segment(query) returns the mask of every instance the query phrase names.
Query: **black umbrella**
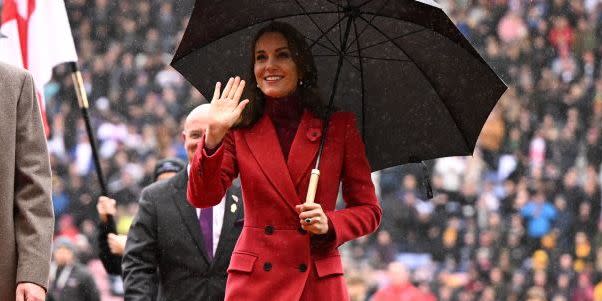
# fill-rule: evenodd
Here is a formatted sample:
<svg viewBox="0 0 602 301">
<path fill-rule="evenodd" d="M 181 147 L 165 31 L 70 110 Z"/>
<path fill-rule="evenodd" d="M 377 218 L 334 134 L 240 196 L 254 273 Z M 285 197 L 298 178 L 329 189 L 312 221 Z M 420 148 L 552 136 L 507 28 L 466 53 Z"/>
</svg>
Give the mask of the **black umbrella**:
<svg viewBox="0 0 602 301">
<path fill-rule="evenodd" d="M 249 77 L 254 75 L 245 73 L 251 61 L 250 54 L 251 39 L 259 29 L 274 20 L 286 22 L 294 26 L 304 35 L 311 46 L 319 73 L 319 84 L 331 103 L 345 111 L 355 112 L 366 147 L 367 155 L 373 169 L 377 170 L 406 163 L 457 155 L 471 155 L 482 127 L 492 109 L 507 87 L 457 29 L 437 3 L 431 0 L 412 1 L 406 0 L 197 0 L 189 23 L 171 64 L 205 95 L 212 95 L 215 82 L 239 74 Z"/>
</svg>

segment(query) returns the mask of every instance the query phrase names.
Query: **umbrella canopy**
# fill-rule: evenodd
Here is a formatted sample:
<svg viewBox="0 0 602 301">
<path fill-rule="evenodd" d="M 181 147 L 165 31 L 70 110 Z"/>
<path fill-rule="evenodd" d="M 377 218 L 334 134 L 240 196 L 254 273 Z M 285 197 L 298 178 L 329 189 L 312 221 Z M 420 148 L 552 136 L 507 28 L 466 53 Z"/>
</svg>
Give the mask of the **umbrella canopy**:
<svg viewBox="0 0 602 301">
<path fill-rule="evenodd" d="M 319 73 L 318 82 L 325 98 L 332 95 L 333 87 L 337 87 L 332 98 L 336 107 L 356 113 L 359 128 L 365 142 L 367 155 L 373 170 L 377 170 L 406 163 L 457 155 L 471 155 L 482 127 L 492 109 L 507 87 L 498 77 L 458 30 L 438 4 L 430 0 L 413 1 L 407 0 L 197 0 L 189 23 L 171 64 L 205 95 L 212 95 L 215 82 L 237 75 L 247 78 L 254 75 L 246 73 L 251 63 L 251 41 L 257 31 L 272 20 L 286 22 L 296 27 L 306 38 L 312 50 Z"/>
</svg>

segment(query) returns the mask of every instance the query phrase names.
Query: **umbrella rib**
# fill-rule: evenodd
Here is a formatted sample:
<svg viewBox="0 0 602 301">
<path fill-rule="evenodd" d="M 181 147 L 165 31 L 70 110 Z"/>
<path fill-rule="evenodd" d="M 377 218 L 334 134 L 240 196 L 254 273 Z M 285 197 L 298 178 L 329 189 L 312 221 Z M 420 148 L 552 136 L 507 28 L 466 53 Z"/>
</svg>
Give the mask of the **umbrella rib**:
<svg viewBox="0 0 602 301">
<path fill-rule="evenodd" d="M 387 61 L 406 62 L 411 62 L 411 60 L 405 59 L 384 58 L 383 58 L 367 56 L 355 55 L 350 55 L 346 54 L 345 56 L 347 57 L 351 57 L 355 58 L 364 59 L 378 60 Z M 338 55 L 331 54 L 325 55 L 324 55 L 316 54 L 318 55 L 314 55 L 314 57 L 338 57 Z"/>
<path fill-rule="evenodd" d="M 335 50 L 333 50 L 321 44 L 319 44 L 319 40 L 320 40 L 329 32 L 335 27 L 341 23 L 345 18 L 341 18 L 334 24 L 323 32 L 322 33 L 319 37 L 314 40 L 306 36 L 304 37 L 311 41 L 313 42 L 311 43 L 313 44 L 309 45 L 310 50 L 316 44 L 317 44 L 330 50 L 334 53 L 338 53 L 338 52 L 335 45 Z"/>
<path fill-rule="evenodd" d="M 359 68 L 348 59 L 347 56 L 344 55 L 344 60 L 347 61 L 348 64 L 357 71 L 360 72 L 361 72 L 360 69 L 361 68 Z"/>
<path fill-rule="evenodd" d="M 306 36 L 304 36 L 304 37 L 312 42 L 311 46 L 309 47 L 310 49 L 317 45 L 321 46 L 330 51 L 333 53 L 331 56 L 338 56 L 338 51 L 335 49 L 330 48 L 330 46 L 325 45 L 322 43 L 316 40 L 314 40 Z M 322 56 L 326 56 L 328 55 L 324 55 Z"/>
<path fill-rule="evenodd" d="M 385 43 L 389 42 L 389 40 L 383 40 L 383 41 L 372 44 L 364 47 L 360 49 L 349 51 L 349 53 L 359 52 L 360 50 L 364 50 L 377 46 L 381 45 Z M 427 30 L 423 28 L 418 30 L 403 34 L 399 36 L 393 38 L 393 40 L 396 40 L 407 36 Z"/>
<path fill-rule="evenodd" d="M 368 0 L 358 6 L 358 8 L 360 8 L 370 3 L 371 2 L 375 1 L 373 0 Z"/>
<path fill-rule="evenodd" d="M 310 20 L 322 34 L 322 38 L 323 37 L 335 48 L 333 49 L 337 49 L 337 47 L 333 41 L 329 39 L 325 32 L 323 31 L 317 23 L 312 17 L 311 15 L 307 14 L 307 10 L 305 8 L 299 1 L 300 0 L 295 0 L 295 2 L 303 12 L 305 16 L 307 16 Z"/>
<path fill-rule="evenodd" d="M 357 71 L 360 72 L 360 68 L 357 66 L 347 58 L 349 56 L 345 55 L 344 56 L 344 60 L 352 67 Z M 315 54 L 312 56 L 317 57 L 337 57 L 340 55 L 325 55 Z M 354 57 L 360 57 L 358 56 L 351 56 Z"/>
<path fill-rule="evenodd" d="M 348 47 L 347 48 L 347 49 L 357 41 L 362 35 L 368 27 L 367 23 L 362 29 L 359 35 L 356 34 L 356 37 L 350 42 Z M 370 21 L 371 23 L 376 17 L 376 15 L 374 15 Z"/>
<path fill-rule="evenodd" d="M 330 55 L 314 55 L 314 57 L 324 57 L 333 56 L 331 57 L 337 56 L 340 54 L 344 55 L 345 62 L 346 60 L 355 70 L 359 71 L 359 68 L 356 66 L 346 57 L 346 53 L 342 51 L 337 49 L 334 45 L 335 49 L 330 48 L 329 46 L 325 45 L 319 41 L 322 37 L 323 37 L 335 27 L 340 24 L 348 17 L 343 17 L 325 31 L 320 30 L 322 34 L 316 39 L 315 40 L 304 35 L 304 37 L 312 42 L 312 44 L 308 46 L 311 50 L 315 45 L 319 45 L 332 52 L 334 54 Z M 332 44 L 334 43 L 328 39 L 331 43 Z M 313 24 L 317 26 L 315 23 Z"/>
<path fill-rule="evenodd" d="M 367 56 L 363 56 L 359 55 L 357 56 L 351 56 L 354 57 L 358 57 L 361 59 L 366 59 L 377 60 L 386 61 L 403 62 L 411 62 L 411 60 L 407 59 L 402 59 L 384 58 L 373 57 Z"/>
<path fill-rule="evenodd" d="M 458 121 L 451 113 L 448 108 L 443 101 L 443 98 L 435 88 L 433 84 L 430 80 L 426 75 L 425 71 L 419 66 L 414 62 L 414 66 L 418 69 L 425 79 L 428 84 L 432 87 L 434 92 L 443 103 L 443 107 L 445 108 L 449 115 L 452 120 L 454 120 L 456 127 L 464 140 L 465 145 L 466 149 L 470 152 L 470 145 L 471 145 L 458 125 Z M 387 34 L 377 27 L 372 24 L 369 25 L 386 38 L 390 40 L 391 43 L 409 58 L 411 58 L 396 41 L 389 38 Z M 366 21 L 365 17 L 359 16 L 361 18 Z"/>
<path fill-rule="evenodd" d="M 338 54 L 313 54 L 314 57 L 337 57 L 340 55 Z M 344 56 L 344 60 L 348 63 L 357 71 L 359 71 L 359 68 L 356 66 L 347 58 L 348 56 L 348 55 L 343 54 Z M 359 57 L 357 56 L 350 56 L 348 57 Z M 331 50 L 331 51 L 333 50 L 329 49 L 327 50 Z"/>
<path fill-rule="evenodd" d="M 328 2 L 338 7 L 338 8 L 342 8 L 342 6 L 340 4 L 336 3 L 331 0 L 325 0 Z"/>
<path fill-rule="evenodd" d="M 374 20 L 378 15 L 386 6 L 390 1 L 391 0 L 385 0 L 383 3 L 383 4 L 373 15 L 370 21 L 366 22 L 369 23 L 365 25 L 364 26 L 358 36 L 357 33 L 355 39 L 350 42 L 349 45 L 350 46 L 345 45 L 346 49 L 350 49 L 348 48 L 355 43 L 356 39 L 359 39 L 363 34 L 368 27 L 369 24 L 372 25 L 372 23 Z M 369 2 L 373 1 L 374 0 L 370 0 L 365 3 L 361 5 L 360 6 L 360 7 Z"/>
<path fill-rule="evenodd" d="M 342 39 L 343 41 L 342 32 L 342 22 L 339 21 L 338 23 L 339 39 L 339 45 L 342 45 Z M 337 18 L 342 21 L 343 18 L 341 18 L 341 13 L 340 8 L 337 13 Z"/>
<path fill-rule="evenodd" d="M 366 135 L 365 131 L 366 123 L 365 125 L 366 120 L 365 115 L 365 86 L 363 74 L 363 64 L 361 56 L 361 51 L 359 42 L 359 38 L 357 30 L 357 23 L 355 19 L 353 21 L 354 31 L 356 38 L 356 43 L 358 48 L 359 66 L 360 72 L 359 70 L 361 89 L 361 93 L 362 115 L 362 139 L 366 144 Z"/>
</svg>

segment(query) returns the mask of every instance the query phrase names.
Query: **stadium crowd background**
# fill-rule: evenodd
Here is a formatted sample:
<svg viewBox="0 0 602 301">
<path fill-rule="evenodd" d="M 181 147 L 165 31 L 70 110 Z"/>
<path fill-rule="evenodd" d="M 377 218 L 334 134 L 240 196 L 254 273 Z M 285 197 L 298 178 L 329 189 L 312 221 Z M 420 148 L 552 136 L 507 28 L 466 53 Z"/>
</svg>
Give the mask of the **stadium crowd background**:
<svg viewBox="0 0 602 301">
<path fill-rule="evenodd" d="M 435 199 L 425 201 L 421 185 L 423 173 L 418 166 L 404 166 L 381 171 L 375 178 L 384 211 L 383 222 L 379 232 L 342 246 L 351 300 L 391 300 L 396 293 L 403 300 L 569 300 L 573 301 L 602 300 L 601 170 L 602 154 L 602 0 L 440 0 L 441 4 L 461 30 L 510 87 L 490 117 L 482 133 L 474 158 L 454 157 L 430 161 Z M 158 159 L 171 156 L 186 158 L 180 134 L 183 117 L 192 109 L 206 100 L 168 65 L 186 24 L 194 0 L 120 0 L 71 0 L 66 3 L 87 91 L 91 102 L 91 113 L 110 193 L 119 202 L 117 220 L 118 232 L 125 233 L 137 209 L 137 200 L 141 189 L 152 181 L 153 166 Z M 97 258 L 96 237 L 98 185 L 91 160 L 91 151 L 76 101 L 71 79 L 65 67 L 57 67 L 53 81 L 45 87 L 47 113 L 52 129 L 49 146 L 53 171 L 53 200 L 57 219 L 56 236 L 68 236 L 76 245 L 79 261 L 88 266 L 105 300 L 120 300 L 111 294 L 110 283 Z"/>
</svg>

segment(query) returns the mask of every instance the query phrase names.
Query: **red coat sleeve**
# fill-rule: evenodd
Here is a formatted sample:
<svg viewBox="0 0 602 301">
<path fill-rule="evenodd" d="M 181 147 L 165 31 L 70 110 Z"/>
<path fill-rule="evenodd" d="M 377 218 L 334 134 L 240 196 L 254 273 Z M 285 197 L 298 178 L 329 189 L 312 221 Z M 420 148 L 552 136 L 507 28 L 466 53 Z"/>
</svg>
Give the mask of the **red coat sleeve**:
<svg viewBox="0 0 602 301">
<path fill-rule="evenodd" d="M 365 153 L 365 147 L 356 126 L 355 118 L 351 114 L 349 118 L 345 118 L 346 131 L 344 143 L 344 149 L 342 175 L 342 186 L 343 198 L 346 205 L 345 209 L 326 212 L 326 214 L 329 219 L 329 223 L 334 229 L 328 231 L 334 231 L 334 236 L 333 247 L 337 247 L 346 242 L 368 234 L 374 232 L 378 227 L 380 223 L 382 215 L 382 210 L 376 196 L 374 186 L 371 180 L 371 169 Z"/>
<path fill-rule="evenodd" d="M 204 136 L 199 143 L 193 158 L 190 171 L 187 188 L 187 197 L 189 202 L 194 206 L 200 208 L 205 208 L 217 205 L 220 202 L 226 191 L 231 185 L 232 181 L 238 174 L 238 167 L 236 163 L 236 153 L 233 134 L 230 132 L 224 138 L 222 142 L 216 150 L 209 156 L 204 146 Z"/>
</svg>

